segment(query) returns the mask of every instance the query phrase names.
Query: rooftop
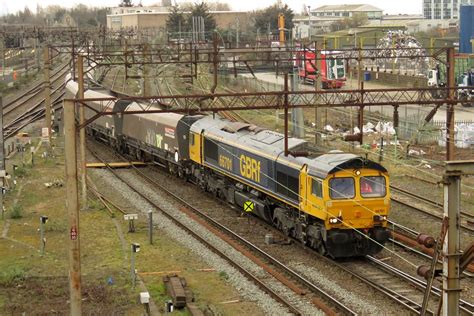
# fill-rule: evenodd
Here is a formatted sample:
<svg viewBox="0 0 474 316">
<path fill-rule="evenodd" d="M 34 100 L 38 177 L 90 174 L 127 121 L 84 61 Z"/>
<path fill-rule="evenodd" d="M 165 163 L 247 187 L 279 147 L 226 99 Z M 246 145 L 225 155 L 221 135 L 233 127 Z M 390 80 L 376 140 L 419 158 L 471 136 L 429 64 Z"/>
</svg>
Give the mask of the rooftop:
<svg viewBox="0 0 474 316">
<path fill-rule="evenodd" d="M 365 4 L 344 4 L 342 5 L 325 5 L 312 10 L 311 9 L 312 12 L 331 11 L 353 11 L 357 12 L 378 11 L 383 11 L 383 10 L 371 5 Z"/>
</svg>

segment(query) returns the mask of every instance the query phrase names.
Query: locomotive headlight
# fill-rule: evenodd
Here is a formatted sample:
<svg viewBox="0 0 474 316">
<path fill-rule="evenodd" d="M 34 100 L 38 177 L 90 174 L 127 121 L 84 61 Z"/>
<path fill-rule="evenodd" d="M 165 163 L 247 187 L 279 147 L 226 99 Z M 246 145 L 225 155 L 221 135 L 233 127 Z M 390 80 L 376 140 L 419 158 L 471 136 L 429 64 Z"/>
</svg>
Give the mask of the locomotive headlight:
<svg viewBox="0 0 474 316">
<path fill-rule="evenodd" d="M 375 215 L 373 218 L 373 219 L 375 222 L 379 222 L 386 221 L 387 220 L 387 216 L 385 215 Z"/>
<path fill-rule="evenodd" d="M 338 221 L 338 219 L 336 218 L 330 218 L 329 221 L 331 224 L 336 224 Z"/>
<path fill-rule="evenodd" d="M 355 170 L 355 175 L 358 176 L 362 173 L 361 172 L 360 170 Z"/>
<path fill-rule="evenodd" d="M 342 223 L 342 217 L 331 217 L 333 218 L 329 218 L 329 223 L 334 224 Z"/>
</svg>

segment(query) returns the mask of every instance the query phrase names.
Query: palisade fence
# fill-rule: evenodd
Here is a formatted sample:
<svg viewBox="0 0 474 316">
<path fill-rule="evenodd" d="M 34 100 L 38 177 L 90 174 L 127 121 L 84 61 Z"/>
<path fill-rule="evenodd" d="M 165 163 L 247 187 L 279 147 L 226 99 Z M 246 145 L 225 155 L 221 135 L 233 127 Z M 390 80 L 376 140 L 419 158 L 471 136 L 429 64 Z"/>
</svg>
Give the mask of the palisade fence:
<svg viewBox="0 0 474 316">
<path fill-rule="evenodd" d="M 424 125 L 424 117 L 420 117 L 420 115 L 412 115 L 400 119 L 399 126 L 399 130 L 398 134 L 400 139 L 413 140 L 419 144 L 427 144 L 436 143 L 445 136 L 444 132 L 446 127 L 446 122 L 443 120 L 436 120 Z M 462 129 L 469 125 L 474 126 L 474 120 L 456 120 L 455 125 L 456 129 Z M 457 141 L 461 141 L 460 135 L 455 134 L 455 138 Z"/>
</svg>

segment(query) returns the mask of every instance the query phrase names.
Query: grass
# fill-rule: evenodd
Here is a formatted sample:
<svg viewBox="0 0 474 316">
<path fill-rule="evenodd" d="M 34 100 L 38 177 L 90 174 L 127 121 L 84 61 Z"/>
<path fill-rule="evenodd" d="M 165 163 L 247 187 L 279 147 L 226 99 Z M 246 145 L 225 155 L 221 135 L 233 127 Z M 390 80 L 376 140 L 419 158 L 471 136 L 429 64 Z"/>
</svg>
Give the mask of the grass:
<svg viewBox="0 0 474 316">
<path fill-rule="evenodd" d="M 14 266 L 10 266 L 12 267 L 5 268 L 7 269 L 1 272 L 0 273 L 0 286 L 7 287 L 13 286 L 15 284 L 19 281 L 20 281 L 25 279 L 26 273 L 24 269 L 20 267 Z"/>
<path fill-rule="evenodd" d="M 14 204 L 11 210 L 10 217 L 12 219 L 19 219 L 23 217 L 23 209 L 21 205 L 17 204 Z"/>
</svg>

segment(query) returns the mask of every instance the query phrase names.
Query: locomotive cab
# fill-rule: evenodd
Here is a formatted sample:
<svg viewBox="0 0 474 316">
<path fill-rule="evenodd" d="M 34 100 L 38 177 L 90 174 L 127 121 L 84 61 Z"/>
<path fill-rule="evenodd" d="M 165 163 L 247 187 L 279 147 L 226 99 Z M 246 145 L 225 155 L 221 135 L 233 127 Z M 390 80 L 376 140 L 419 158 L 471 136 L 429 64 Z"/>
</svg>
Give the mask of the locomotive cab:
<svg viewBox="0 0 474 316">
<path fill-rule="evenodd" d="M 303 189 L 300 207 L 319 221 L 315 223 L 324 233 L 326 251 L 333 257 L 345 257 L 378 253 L 389 236 L 386 230 L 390 199 L 388 185 L 389 181 L 387 171 L 380 165 L 350 154 L 335 153 L 321 156 L 312 161 L 302 174 L 306 185 Z"/>
</svg>

